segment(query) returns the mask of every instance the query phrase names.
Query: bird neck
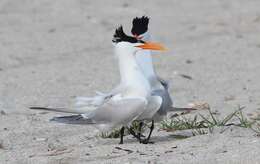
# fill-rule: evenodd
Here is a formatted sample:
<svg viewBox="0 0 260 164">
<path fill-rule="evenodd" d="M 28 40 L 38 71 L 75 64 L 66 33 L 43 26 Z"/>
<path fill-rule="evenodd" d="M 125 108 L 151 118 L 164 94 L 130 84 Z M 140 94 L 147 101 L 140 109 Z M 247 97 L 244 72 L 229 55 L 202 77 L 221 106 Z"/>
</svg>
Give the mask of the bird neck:
<svg viewBox="0 0 260 164">
<path fill-rule="evenodd" d="M 136 61 L 137 63 L 140 67 L 145 77 L 149 82 L 153 90 L 154 89 L 159 89 L 163 88 L 163 87 L 157 78 L 157 76 L 153 66 L 152 56 L 151 55 L 151 51 L 149 50 L 145 50 L 137 52 L 136 57 Z M 140 35 L 144 41 L 149 42 L 151 40 L 151 36 L 148 30 L 144 34 Z"/>
<path fill-rule="evenodd" d="M 135 58 L 132 52 L 126 49 L 120 50 L 122 49 L 119 49 L 117 50 L 119 62 L 119 67 L 121 79 L 121 83 L 137 91 L 139 90 L 141 92 L 146 93 L 150 91 L 150 85 L 148 81 L 144 76 L 140 68 L 136 62 Z"/>
<path fill-rule="evenodd" d="M 148 79 L 155 76 L 155 74 L 152 62 L 151 51 L 149 50 L 142 50 L 144 51 L 137 52 L 136 57 L 136 61 L 137 63 L 140 67 L 145 77 Z"/>
<path fill-rule="evenodd" d="M 149 82 L 153 90 L 154 89 L 162 89 L 163 87 L 157 78 L 157 76 L 154 70 L 152 61 L 151 52 L 150 50 L 146 50 L 138 52 L 137 51 L 136 57 L 136 61 L 142 71 L 142 72 L 145 77 Z"/>
</svg>

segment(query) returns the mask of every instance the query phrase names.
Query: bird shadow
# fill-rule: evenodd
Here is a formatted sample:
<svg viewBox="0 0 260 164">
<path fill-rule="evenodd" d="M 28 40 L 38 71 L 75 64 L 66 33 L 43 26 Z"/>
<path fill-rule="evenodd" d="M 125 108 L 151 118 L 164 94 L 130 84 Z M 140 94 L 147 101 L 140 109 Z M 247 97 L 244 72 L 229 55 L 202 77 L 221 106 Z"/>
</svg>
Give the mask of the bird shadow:
<svg viewBox="0 0 260 164">
<path fill-rule="evenodd" d="M 158 136 L 152 136 L 150 140 L 151 142 L 155 144 L 165 142 L 169 142 L 181 140 L 186 139 L 192 137 L 193 137 L 193 135 L 181 134 L 170 134 L 162 136 L 156 135 Z M 119 139 L 118 138 L 116 139 L 103 139 L 99 141 L 99 144 L 104 145 L 102 144 L 109 145 L 114 145 L 119 143 Z M 124 146 L 126 144 L 135 144 L 140 142 L 135 138 L 134 137 L 129 135 L 130 136 L 125 136 L 124 142 Z"/>
<path fill-rule="evenodd" d="M 162 136 L 153 136 L 151 139 L 151 141 L 156 142 L 154 143 L 163 142 L 174 141 L 186 139 L 192 137 L 191 135 L 174 134 L 168 134 L 170 135 Z"/>
</svg>

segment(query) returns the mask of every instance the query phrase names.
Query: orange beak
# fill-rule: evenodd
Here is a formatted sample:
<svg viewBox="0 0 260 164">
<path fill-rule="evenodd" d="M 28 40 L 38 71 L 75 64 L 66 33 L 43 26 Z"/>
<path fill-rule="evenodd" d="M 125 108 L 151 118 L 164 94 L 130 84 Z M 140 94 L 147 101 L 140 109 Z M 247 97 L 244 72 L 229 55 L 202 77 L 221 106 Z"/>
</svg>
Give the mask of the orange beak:
<svg viewBox="0 0 260 164">
<path fill-rule="evenodd" d="M 164 51 L 167 49 L 165 47 L 158 43 L 147 42 L 141 45 L 135 47 L 137 47 L 148 50 L 159 50 Z"/>
</svg>

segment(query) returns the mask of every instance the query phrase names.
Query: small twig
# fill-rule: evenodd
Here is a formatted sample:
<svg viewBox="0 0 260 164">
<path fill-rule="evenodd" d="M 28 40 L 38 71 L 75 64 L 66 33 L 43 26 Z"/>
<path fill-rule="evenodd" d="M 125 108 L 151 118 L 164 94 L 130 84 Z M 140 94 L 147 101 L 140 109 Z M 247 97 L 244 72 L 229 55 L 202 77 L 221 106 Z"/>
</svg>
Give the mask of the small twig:
<svg viewBox="0 0 260 164">
<path fill-rule="evenodd" d="M 57 149 L 45 154 L 39 154 L 39 156 L 56 156 L 61 155 L 66 153 L 70 153 L 74 150 L 72 149 L 63 148 L 61 149 Z M 35 154 L 33 155 L 28 156 L 30 157 L 38 156 Z"/>
<path fill-rule="evenodd" d="M 181 77 L 191 80 L 193 79 L 191 76 L 183 74 L 179 74 Z"/>
<path fill-rule="evenodd" d="M 0 143 L 0 149 L 4 149 L 4 147 L 2 143 Z"/>
<path fill-rule="evenodd" d="M 2 110 L 0 112 L 1 115 L 6 115 L 6 112 Z"/>
<path fill-rule="evenodd" d="M 115 147 L 115 149 L 125 151 L 129 154 L 133 153 L 133 151 L 129 149 L 125 149 L 120 147 Z"/>
</svg>

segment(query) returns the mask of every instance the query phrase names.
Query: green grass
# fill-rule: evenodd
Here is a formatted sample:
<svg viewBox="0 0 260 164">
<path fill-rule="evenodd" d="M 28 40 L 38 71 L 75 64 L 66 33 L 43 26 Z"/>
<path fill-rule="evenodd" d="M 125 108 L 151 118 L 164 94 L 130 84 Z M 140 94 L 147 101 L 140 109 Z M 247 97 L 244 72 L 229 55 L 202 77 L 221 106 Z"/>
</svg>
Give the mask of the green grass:
<svg viewBox="0 0 260 164">
<path fill-rule="evenodd" d="M 103 138 L 119 138 L 120 136 L 120 130 L 119 129 L 115 129 L 111 132 L 105 133 L 101 133 L 100 137 L 101 136 Z"/>
<path fill-rule="evenodd" d="M 256 132 L 258 136 L 259 134 L 260 136 L 260 125 L 255 122 L 257 121 L 251 121 L 245 117 L 242 111 L 243 107 L 239 107 L 239 109 L 238 110 L 231 113 L 225 117 L 221 119 L 219 118 L 215 115 L 213 113 L 210 109 L 208 110 L 209 114 L 209 117 L 199 114 L 199 120 L 197 114 L 193 119 L 189 119 L 185 117 L 170 119 L 172 120 L 166 120 L 161 123 L 161 129 L 168 131 L 187 130 L 189 129 L 192 130 L 193 135 L 200 135 L 205 134 L 209 132 L 212 132 L 214 127 L 218 127 L 231 126 L 231 125 L 245 128 L 249 128 Z"/>
<path fill-rule="evenodd" d="M 238 110 L 235 116 L 239 121 L 239 124 L 235 125 L 238 126 L 245 128 L 252 128 L 253 126 L 256 122 L 257 121 L 251 121 L 246 118 L 242 112 L 242 110 Z"/>
<path fill-rule="evenodd" d="M 206 122 L 202 120 L 202 121 L 197 120 L 197 116 L 196 115 L 193 119 L 189 119 L 185 117 L 170 119 L 172 120 L 165 120 L 161 122 L 161 129 L 168 131 L 185 130 L 189 129 L 193 129 L 193 135 L 201 134 L 205 134 L 206 133 L 203 129 L 203 128 L 207 128 L 206 123 Z"/>
<path fill-rule="evenodd" d="M 201 114 L 197 115 L 196 115 L 192 118 L 188 118 L 183 116 L 177 117 L 174 118 L 169 120 L 165 120 L 160 123 L 160 128 L 166 131 L 188 130 L 192 130 L 192 134 L 195 135 L 201 135 L 209 133 L 207 132 L 212 132 L 214 127 L 220 127 L 231 126 L 231 125 L 240 127 L 245 128 L 249 128 L 253 130 L 257 135 L 258 136 L 260 136 L 260 124 L 256 120 L 252 121 L 246 118 L 242 111 L 245 107 L 238 107 L 238 110 L 235 111 L 229 114 L 223 118 L 221 119 L 216 116 L 210 109 L 208 110 L 209 114 L 208 116 L 202 115 Z M 108 133 L 102 133 L 100 136 L 103 138 L 119 138 L 120 136 L 120 129 L 114 129 L 112 132 Z M 140 130 L 138 128 L 139 126 L 139 122 L 135 121 L 132 124 L 133 129 L 136 133 Z M 145 124 L 142 129 L 141 132 L 145 131 L 149 125 Z M 128 130 L 125 130 L 125 135 L 129 135 L 129 134 Z"/>
<path fill-rule="evenodd" d="M 258 122 L 257 122 L 254 124 L 255 125 L 250 128 L 256 133 L 256 136 L 260 137 L 260 123 Z"/>
<path fill-rule="evenodd" d="M 111 132 L 107 133 L 101 133 L 100 137 L 101 136 L 103 138 L 119 138 L 120 136 L 120 129 L 115 129 Z M 139 123 L 138 121 L 134 121 L 131 125 L 131 126 L 136 133 L 139 132 Z M 148 125 L 146 124 L 145 123 L 141 130 L 141 133 L 145 131 L 147 129 Z M 126 127 L 124 134 L 125 135 L 130 135 L 129 131 L 128 131 Z"/>
</svg>

